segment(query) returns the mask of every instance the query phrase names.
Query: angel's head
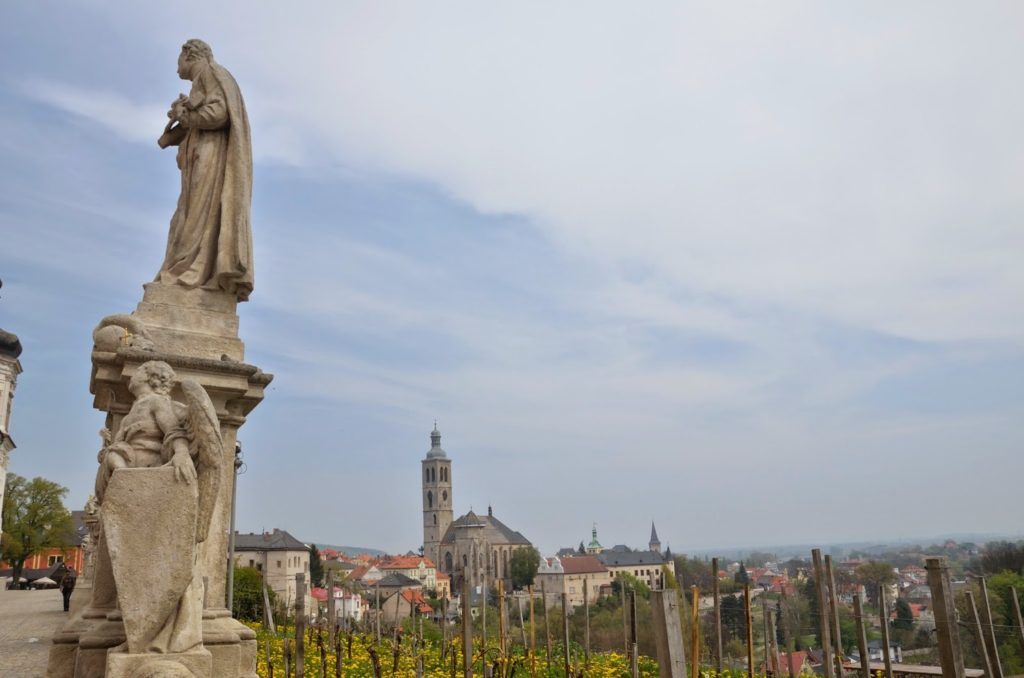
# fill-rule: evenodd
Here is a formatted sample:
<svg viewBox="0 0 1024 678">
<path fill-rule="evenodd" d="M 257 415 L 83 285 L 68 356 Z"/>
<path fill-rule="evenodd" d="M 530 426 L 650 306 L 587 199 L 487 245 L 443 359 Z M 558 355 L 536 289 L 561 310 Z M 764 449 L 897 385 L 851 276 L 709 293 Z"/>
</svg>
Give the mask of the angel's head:
<svg viewBox="0 0 1024 678">
<path fill-rule="evenodd" d="M 129 389 L 136 397 L 152 392 L 162 395 L 169 395 L 173 387 L 175 379 L 175 374 L 170 366 L 164 361 L 149 361 L 140 366 L 130 380 Z"/>
</svg>

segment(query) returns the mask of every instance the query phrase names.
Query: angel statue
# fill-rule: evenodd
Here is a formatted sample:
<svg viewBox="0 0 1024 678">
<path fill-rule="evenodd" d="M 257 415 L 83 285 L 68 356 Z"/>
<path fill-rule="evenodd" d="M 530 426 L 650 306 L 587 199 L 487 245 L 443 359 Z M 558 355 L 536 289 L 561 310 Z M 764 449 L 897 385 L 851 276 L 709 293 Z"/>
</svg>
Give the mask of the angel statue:
<svg viewBox="0 0 1024 678">
<path fill-rule="evenodd" d="M 166 655 L 202 652 L 202 579 L 197 573 L 198 544 L 206 540 L 219 487 L 223 451 L 218 417 L 206 391 L 194 380 L 180 381 L 183 404 L 170 399 L 177 379 L 168 363 L 154 360 L 142 364 L 130 379 L 129 388 L 136 400 L 113 436 L 105 432 L 96 484 L 104 540 L 109 556 L 128 641 L 120 650 L 131 655 Z"/>
</svg>

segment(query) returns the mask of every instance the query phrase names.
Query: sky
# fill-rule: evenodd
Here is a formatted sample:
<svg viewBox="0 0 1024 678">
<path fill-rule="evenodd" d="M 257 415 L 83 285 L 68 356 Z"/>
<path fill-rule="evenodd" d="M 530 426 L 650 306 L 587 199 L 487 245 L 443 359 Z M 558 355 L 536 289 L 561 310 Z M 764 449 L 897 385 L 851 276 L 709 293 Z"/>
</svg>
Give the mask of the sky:
<svg viewBox="0 0 1024 678">
<path fill-rule="evenodd" d="M 1024 6 L 1017 3 L 648 2 L 208 3 L 7 3 L 0 26 L 5 66 L 0 78 L 0 326 L 19 335 L 25 347 L 12 420 L 12 472 L 49 478 L 69 487 L 68 506 L 81 507 L 90 491 L 103 419 L 88 395 L 90 332 L 103 315 L 132 311 L 160 264 L 180 182 L 172 151 L 157 149 L 169 103 L 189 85 L 175 76 L 177 52 L 187 38 L 203 38 L 240 84 L 250 116 L 254 151 L 255 292 L 239 310 L 247 360 L 276 377 L 240 433 L 247 467 L 239 480 L 238 525 L 244 532 L 281 527 L 303 540 L 405 551 L 421 545 L 420 466 L 435 419 L 452 462 L 456 513 L 487 508 L 546 552 L 587 539 L 595 522 L 602 543 L 645 546 L 652 519 L 674 552 L 729 546 L 895 539 L 958 532 L 1021 533 L 1024 462 L 1024 190 Z"/>
</svg>

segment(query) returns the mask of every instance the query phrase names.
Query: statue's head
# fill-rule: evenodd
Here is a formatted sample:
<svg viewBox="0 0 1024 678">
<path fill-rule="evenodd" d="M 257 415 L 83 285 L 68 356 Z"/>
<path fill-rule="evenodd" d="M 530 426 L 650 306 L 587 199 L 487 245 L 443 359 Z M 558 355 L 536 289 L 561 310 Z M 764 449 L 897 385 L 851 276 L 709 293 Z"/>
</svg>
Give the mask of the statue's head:
<svg viewBox="0 0 1024 678">
<path fill-rule="evenodd" d="M 192 80 L 195 76 L 197 72 L 197 67 L 211 63 L 213 59 L 212 48 L 205 42 L 198 39 L 189 39 L 182 47 L 178 60 L 178 73 L 180 78 L 186 80 Z"/>
<path fill-rule="evenodd" d="M 164 361 L 149 361 L 140 366 L 129 382 L 129 390 L 137 397 L 151 392 L 163 395 L 169 395 L 173 387 L 175 379 L 175 374 L 170 366 Z"/>
</svg>

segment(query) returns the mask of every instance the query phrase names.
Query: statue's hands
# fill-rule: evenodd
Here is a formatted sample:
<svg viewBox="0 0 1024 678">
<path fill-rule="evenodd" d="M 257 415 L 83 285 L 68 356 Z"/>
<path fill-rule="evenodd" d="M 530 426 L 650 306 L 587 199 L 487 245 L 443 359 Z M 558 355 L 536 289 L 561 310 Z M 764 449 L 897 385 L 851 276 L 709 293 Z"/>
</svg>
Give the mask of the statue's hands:
<svg viewBox="0 0 1024 678">
<path fill-rule="evenodd" d="M 177 480 L 190 484 L 196 480 L 197 476 L 194 464 L 188 453 L 177 452 L 173 455 L 170 463 L 175 469 L 175 475 Z"/>
</svg>

